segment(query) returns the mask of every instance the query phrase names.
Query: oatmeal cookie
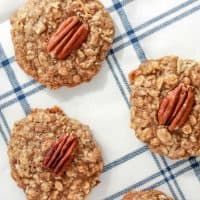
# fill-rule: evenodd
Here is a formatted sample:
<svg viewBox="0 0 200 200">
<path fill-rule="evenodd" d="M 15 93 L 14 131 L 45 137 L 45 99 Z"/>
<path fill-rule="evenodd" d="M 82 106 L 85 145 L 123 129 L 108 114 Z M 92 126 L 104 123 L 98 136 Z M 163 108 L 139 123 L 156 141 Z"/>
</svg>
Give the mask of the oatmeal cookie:
<svg viewBox="0 0 200 200">
<path fill-rule="evenodd" d="M 52 89 L 58 88 L 62 86 L 72 87 L 91 80 L 93 76 L 97 74 L 112 44 L 114 33 L 114 27 L 110 16 L 101 3 L 97 0 L 27 0 L 25 4 L 15 15 L 11 17 L 11 23 L 12 27 L 11 32 L 15 50 L 16 59 L 18 63 L 25 72 L 41 83 Z M 76 18 L 76 21 L 71 21 L 69 20 Z"/>
<path fill-rule="evenodd" d="M 81 200 L 85 198 L 94 186 L 96 186 L 99 182 L 99 176 L 103 168 L 103 162 L 100 150 L 91 135 L 91 132 L 88 126 L 84 125 L 77 121 L 68 117 L 57 106 L 50 109 L 35 109 L 25 118 L 15 123 L 9 144 L 8 151 L 11 169 L 11 175 L 17 183 L 24 191 L 28 200 Z M 63 138 L 67 139 L 69 145 L 62 145 Z M 68 159 L 63 163 L 62 169 L 58 166 L 66 158 Z M 67 152 L 63 156 L 63 151 Z M 70 144 L 70 136 L 72 140 Z M 51 155 L 52 149 L 54 153 Z M 62 147 L 59 152 L 59 147 Z"/>
<path fill-rule="evenodd" d="M 163 193 L 159 191 L 155 190 L 150 190 L 148 191 L 144 191 L 134 192 L 130 192 L 123 197 L 123 200 L 174 200 Z"/>
<path fill-rule="evenodd" d="M 198 62 L 186 59 L 182 59 L 174 56 L 170 56 L 155 60 L 149 60 L 140 65 L 138 69 L 130 73 L 129 76 L 131 87 L 131 126 L 135 131 L 137 137 L 142 141 L 147 144 L 152 151 L 168 157 L 172 159 L 185 159 L 192 156 L 200 156 L 200 73 L 200 63 Z"/>
</svg>

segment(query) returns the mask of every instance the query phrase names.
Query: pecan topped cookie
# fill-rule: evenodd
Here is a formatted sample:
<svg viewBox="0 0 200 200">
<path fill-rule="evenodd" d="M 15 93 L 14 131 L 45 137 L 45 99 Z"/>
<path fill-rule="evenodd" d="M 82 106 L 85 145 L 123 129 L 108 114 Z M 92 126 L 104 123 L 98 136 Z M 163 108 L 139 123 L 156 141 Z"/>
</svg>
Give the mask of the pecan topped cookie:
<svg viewBox="0 0 200 200">
<path fill-rule="evenodd" d="M 147 191 L 142 191 L 134 192 L 130 192 L 123 197 L 123 200 L 174 200 L 163 193 L 157 190 L 149 190 Z"/>
<path fill-rule="evenodd" d="M 114 34 L 114 27 L 110 16 L 101 3 L 97 0 L 27 0 L 25 4 L 11 19 L 11 23 L 12 27 L 11 32 L 15 50 L 16 59 L 18 63 L 25 72 L 41 83 L 52 89 L 58 88 L 62 86 L 72 87 L 91 80 L 93 76 L 97 74 L 111 46 Z"/>
<path fill-rule="evenodd" d="M 70 200 L 85 199 L 91 189 L 99 183 L 99 176 L 103 168 L 103 162 L 100 150 L 92 137 L 91 132 L 88 126 L 84 125 L 77 121 L 66 116 L 58 107 L 55 107 L 50 109 L 35 109 L 25 118 L 15 123 L 9 144 L 8 153 L 10 161 L 11 171 L 11 175 L 17 183 L 24 191 L 28 200 L 52 200 L 65 199 Z"/>
<path fill-rule="evenodd" d="M 167 156 L 172 159 L 185 159 L 191 156 L 196 156 L 200 155 L 200 134 L 199 130 L 200 126 L 200 63 L 190 60 L 183 59 L 173 56 L 169 57 L 165 57 L 157 60 L 150 60 L 140 65 L 138 69 L 130 73 L 129 76 L 131 87 L 131 127 L 135 129 L 136 135 L 137 137 L 148 145 L 151 150 L 162 155 Z"/>
</svg>

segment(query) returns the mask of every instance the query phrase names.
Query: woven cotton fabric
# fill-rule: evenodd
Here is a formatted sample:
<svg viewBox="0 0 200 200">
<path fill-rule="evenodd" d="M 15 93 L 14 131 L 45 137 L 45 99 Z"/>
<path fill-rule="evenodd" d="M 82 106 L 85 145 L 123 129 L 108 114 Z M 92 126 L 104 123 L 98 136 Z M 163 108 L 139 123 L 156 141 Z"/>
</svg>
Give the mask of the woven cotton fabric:
<svg viewBox="0 0 200 200">
<path fill-rule="evenodd" d="M 15 121 L 19 120 L 27 115 L 33 107 L 44 108 L 56 105 L 60 106 L 68 116 L 75 118 L 91 127 L 94 136 L 101 148 L 105 162 L 104 169 L 101 178 L 101 182 L 92 192 L 88 197 L 88 200 L 108 200 L 121 199 L 125 193 L 132 190 L 155 189 L 161 190 L 176 200 L 199 200 L 200 174 L 200 158 L 190 158 L 189 160 L 177 161 L 173 161 L 150 152 L 147 147 L 136 138 L 130 127 L 129 101 L 130 91 L 128 80 L 128 75 L 129 71 L 136 69 L 139 64 L 146 60 L 160 57 L 168 55 L 176 55 L 183 58 L 188 58 L 199 60 L 200 28 L 200 0 L 173 0 L 169 1 L 159 0 L 103 0 L 102 2 L 110 13 L 114 21 L 116 32 L 112 48 L 107 57 L 100 72 L 93 80 L 88 83 L 75 88 L 63 88 L 53 91 L 46 88 L 35 81 L 25 74 L 18 65 L 15 60 L 13 47 L 10 34 L 10 25 L 8 21 L 0 25 L 0 153 L 0 199 L 19 200 L 25 199 L 23 191 L 17 187 L 10 175 L 10 171 L 7 153 L 7 145 L 9 140 L 12 127 Z"/>
</svg>

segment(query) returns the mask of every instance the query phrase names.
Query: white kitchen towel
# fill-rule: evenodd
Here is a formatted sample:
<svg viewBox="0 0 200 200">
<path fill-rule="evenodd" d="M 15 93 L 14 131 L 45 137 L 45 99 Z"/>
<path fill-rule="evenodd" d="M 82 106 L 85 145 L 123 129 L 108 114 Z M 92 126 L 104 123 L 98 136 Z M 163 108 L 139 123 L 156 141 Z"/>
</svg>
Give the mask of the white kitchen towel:
<svg viewBox="0 0 200 200">
<path fill-rule="evenodd" d="M 112 48 L 98 75 L 90 82 L 74 88 L 62 88 L 55 91 L 49 90 L 32 79 L 23 72 L 15 61 L 13 46 L 11 41 L 9 20 L 0 25 L 0 199 L 11 200 L 21 200 L 25 199 L 22 190 L 17 187 L 10 175 L 7 152 L 7 145 L 10 135 L 10 131 L 15 121 L 25 117 L 31 108 L 39 107 L 44 108 L 56 105 L 60 106 L 68 115 L 79 120 L 84 123 L 90 125 L 95 137 L 102 149 L 105 165 L 101 178 L 101 182 L 92 192 L 88 197 L 88 200 L 108 200 L 121 199 L 124 194 L 131 190 L 137 190 L 153 188 L 161 190 L 171 196 L 176 200 L 200 200 L 199 190 L 200 186 L 200 158 L 193 158 L 183 161 L 173 161 L 150 152 L 147 147 L 136 138 L 133 132 L 130 128 L 129 101 L 130 90 L 127 77 L 129 71 L 136 68 L 139 64 L 147 59 L 155 58 L 167 55 L 176 55 L 185 58 L 200 60 L 200 19 L 200 0 L 172 0 L 168 1 L 162 0 L 101 0 L 110 13 L 115 23 L 116 33 Z"/>
</svg>

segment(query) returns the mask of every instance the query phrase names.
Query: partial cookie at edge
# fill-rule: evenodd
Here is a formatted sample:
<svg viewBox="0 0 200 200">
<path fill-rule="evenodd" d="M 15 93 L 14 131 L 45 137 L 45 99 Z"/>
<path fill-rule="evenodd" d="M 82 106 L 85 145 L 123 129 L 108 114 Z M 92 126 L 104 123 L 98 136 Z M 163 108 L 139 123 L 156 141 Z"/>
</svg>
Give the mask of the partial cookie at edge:
<svg viewBox="0 0 200 200">
<path fill-rule="evenodd" d="M 169 197 L 165 194 L 157 190 L 149 190 L 147 191 L 142 191 L 134 192 L 130 192 L 125 195 L 122 200 L 173 200 L 173 199 Z"/>
<path fill-rule="evenodd" d="M 130 73 L 129 77 L 131 88 L 131 96 L 130 100 L 131 104 L 131 126 L 135 131 L 136 136 L 142 141 L 147 144 L 152 151 L 168 157 L 172 159 L 185 159 L 191 156 L 200 156 L 200 135 L 199 131 L 200 125 L 200 86 L 200 63 L 192 60 L 182 59 L 175 56 L 167 56 L 160 59 L 149 60 L 140 65 L 138 69 Z M 183 125 L 174 131 L 170 131 L 168 125 L 160 125 L 158 121 L 158 112 L 162 101 L 170 92 L 176 88 L 179 84 L 183 84 L 185 88 L 190 88 L 194 93 L 195 100 L 191 110 L 188 115 L 186 120 Z"/>
</svg>

